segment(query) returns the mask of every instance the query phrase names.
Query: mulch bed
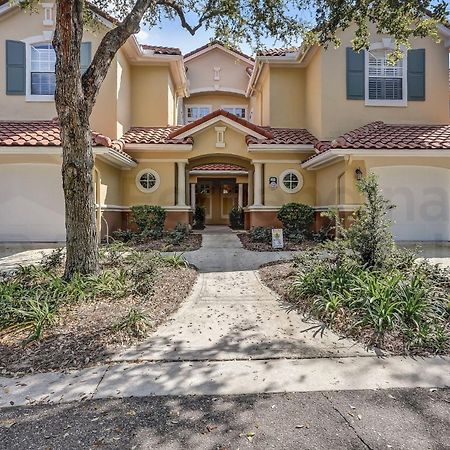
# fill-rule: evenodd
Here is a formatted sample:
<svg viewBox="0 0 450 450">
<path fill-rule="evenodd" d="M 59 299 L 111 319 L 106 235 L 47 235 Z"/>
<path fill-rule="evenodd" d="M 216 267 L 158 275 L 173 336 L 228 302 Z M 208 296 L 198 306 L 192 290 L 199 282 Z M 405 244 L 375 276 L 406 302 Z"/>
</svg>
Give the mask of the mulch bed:
<svg viewBox="0 0 450 450">
<path fill-rule="evenodd" d="M 265 252 L 269 251 L 273 252 L 286 251 L 297 251 L 304 250 L 311 247 L 314 244 L 310 242 L 294 243 L 284 239 L 284 249 L 274 249 L 271 244 L 263 243 L 256 243 L 251 241 L 250 236 L 246 233 L 239 233 L 238 236 L 243 246 L 247 250 L 261 252 Z"/>
<path fill-rule="evenodd" d="M 147 300 L 129 298 L 119 299 L 104 299 L 85 302 L 81 301 L 61 309 L 58 314 L 59 324 L 46 330 L 42 339 L 31 343 L 23 348 L 22 343 L 29 333 L 21 332 L 0 336 L 0 375 L 21 375 L 37 372 L 60 371 L 71 369 L 77 369 L 103 363 L 120 349 L 136 344 L 148 338 L 148 335 L 140 338 L 131 336 L 126 332 L 113 329 L 114 325 L 134 307 L 144 311 L 151 319 L 152 331 L 178 309 L 191 290 L 197 278 L 197 272 L 191 268 L 176 269 L 164 267 L 153 285 L 154 294 Z"/>
<path fill-rule="evenodd" d="M 191 234 L 186 238 L 178 245 L 171 244 L 167 242 L 164 238 L 156 240 L 149 240 L 146 242 L 133 244 L 131 243 L 126 243 L 137 250 L 142 251 L 154 251 L 154 250 L 166 252 L 182 252 L 193 251 L 197 250 L 201 248 L 202 240 L 202 234 Z"/>
<path fill-rule="evenodd" d="M 351 338 L 369 348 L 386 355 L 399 355 L 430 356 L 435 353 L 426 349 L 419 349 L 406 353 L 401 335 L 394 331 L 386 332 L 383 342 L 382 348 L 374 348 L 372 344 L 373 340 L 373 332 L 366 327 L 358 327 L 352 328 L 350 325 L 350 311 L 340 314 L 329 328 L 331 329 L 342 337 Z M 284 301 L 291 303 L 296 310 L 307 317 L 314 317 L 311 313 L 311 306 L 309 301 L 305 299 L 293 299 L 289 294 L 289 288 L 293 281 L 296 273 L 294 264 L 291 260 L 290 262 L 275 262 L 262 266 L 259 270 L 259 274 L 263 283 L 278 294 Z"/>
</svg>

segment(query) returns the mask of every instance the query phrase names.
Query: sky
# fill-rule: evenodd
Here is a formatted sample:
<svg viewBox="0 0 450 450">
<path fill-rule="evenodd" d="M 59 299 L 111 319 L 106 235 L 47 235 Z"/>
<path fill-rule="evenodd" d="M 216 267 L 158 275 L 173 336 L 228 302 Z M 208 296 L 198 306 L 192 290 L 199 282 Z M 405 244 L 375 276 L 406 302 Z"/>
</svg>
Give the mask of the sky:
<svg viewBox="0 0 450 450">
<path fill-rule="evenodd" d="M 157 45 L 180 48 L 183 54 L 195 49 L 209 42 L 213 36 L 212 30 L 199 29 L 194 36 L 189 33 L 180 25 L 178 20 L 163 19 L 159 25 L 150 29 L 147 27 L 143 27 L 138 35 L 137 35 L 139 42 L 153 45 Z M 266 40 L 263 44 L 268 48 L 283 46 L 281 42 L 277 42 L 273 40 Z M 251 47 L 244 44 L 240 46 L 240 50 L 249 55 L 254 53 Z"/>
</svg>

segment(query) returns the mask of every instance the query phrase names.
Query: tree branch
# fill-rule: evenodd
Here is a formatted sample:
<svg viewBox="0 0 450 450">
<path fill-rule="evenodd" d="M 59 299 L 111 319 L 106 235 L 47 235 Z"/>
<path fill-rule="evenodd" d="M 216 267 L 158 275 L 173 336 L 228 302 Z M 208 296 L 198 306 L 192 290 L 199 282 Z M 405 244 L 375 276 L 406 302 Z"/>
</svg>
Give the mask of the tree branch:
<svg viewBox="0 0 450 450">
<path fill-rule="evenodd" d="M 103 38 L 98 48 L 91 64 L 84 75 L 82 81 L 85 100 L 90 113 L 91 112 L 101 86 L 108 72 L 111 63 L 117 52 L 121 48 L 131 35 L 137 33 L 140 28 L 140 23 L 145 13 L 155 0 L 137 0 L 133 8 L 123 21 L 115 28 L 107 33 Z"/>
</svg>

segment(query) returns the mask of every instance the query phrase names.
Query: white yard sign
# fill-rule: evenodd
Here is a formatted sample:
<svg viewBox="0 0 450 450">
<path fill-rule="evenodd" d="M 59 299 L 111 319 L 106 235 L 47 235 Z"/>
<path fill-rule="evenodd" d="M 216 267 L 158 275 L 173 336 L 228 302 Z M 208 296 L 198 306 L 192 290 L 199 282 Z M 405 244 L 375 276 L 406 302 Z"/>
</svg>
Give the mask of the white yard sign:
<svg viewBox="0 0 450 450">
<path fill-rule="evenodd" d="M 272 248 L 277 249 L 281 249 L 284 247 L 283 238 L 283 229 L 272 229 Z"/>
</svg>

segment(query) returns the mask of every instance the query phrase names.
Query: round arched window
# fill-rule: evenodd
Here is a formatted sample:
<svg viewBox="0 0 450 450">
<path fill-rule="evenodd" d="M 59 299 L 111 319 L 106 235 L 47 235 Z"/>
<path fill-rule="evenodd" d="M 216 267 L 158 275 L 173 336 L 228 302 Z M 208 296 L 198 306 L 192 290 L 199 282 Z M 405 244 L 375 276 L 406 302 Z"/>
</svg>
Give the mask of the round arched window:
<svg viewBox="0 0 450 450">
<path fill-rule="evenodd" d="M 157 172 L 151 169 L 144 169 L 137 174 L 136 180 L 136 184 L 139 190 L 146 193 L 150 193 L 155 191 L 159 186 L 160 182 L 160 178 Z"/>
<path fill-rule="evenodd" d="M 295 193 L 301 190 L 303 186 L 303 176 L 296 170 L 292 169 L 288 169 L 282 173 L 280 177 L 281 181 L 281 187 L 285 192 L 290 193 Z"/>
</svg>

